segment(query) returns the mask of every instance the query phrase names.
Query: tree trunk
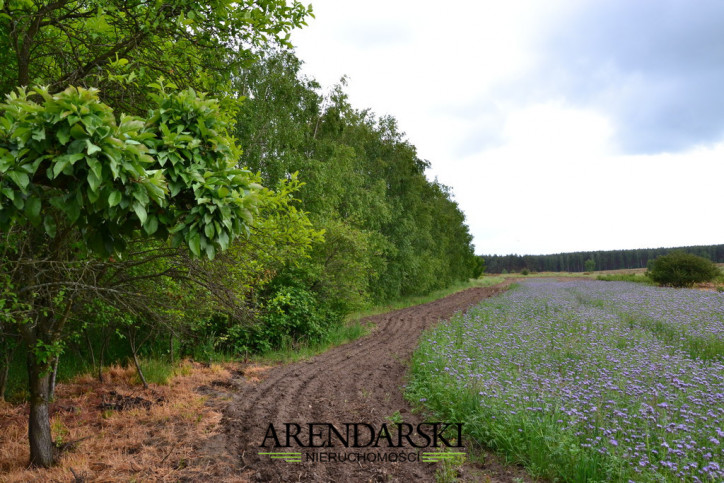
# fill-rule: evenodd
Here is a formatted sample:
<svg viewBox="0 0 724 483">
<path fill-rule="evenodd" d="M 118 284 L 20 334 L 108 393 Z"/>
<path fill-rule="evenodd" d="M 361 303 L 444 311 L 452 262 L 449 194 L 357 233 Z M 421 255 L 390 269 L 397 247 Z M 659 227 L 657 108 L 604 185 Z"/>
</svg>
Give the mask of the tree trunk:
<svg viewBox="0 0 724 483">
<path fill-rule="evenodd" d="M 136 369 L 140 379 L 141 379 L 144 388 L 148 389 L 148 384 L 144 376 L 135 350 L 132 350 L 133 358 Z"/>
<path fill-rule="evenodd" d="M 94 373 L 97 366 L 96 365 L 96 361 L 93 346 L 88 333 L 88 332 L 87 328 L 84 332 L 87 344 L 91 358 L 93 369 Z"/>
<path fill-rule="evenodd" d="M 38 363 L 31 351 L 28 355 L 28 369 L 30 396 L 29 430 L 30 456 L 30 466 L 49 468 L 53 463 L 53 447 L 49 416 L 49 383 L 50 375 L 49 368 Z"/>
<path fill-rule="evenodd" d="M 105 330 L 103 330 L 102 335 L 103 335 L 99 355 L 98 370 L 97 374 L 99 382 L 102 383 L 104 382 L 103 378 L 102 371 L 104 364 L 104 354 L 109 343 L 110 338 L 110 334 Z"/>
<path fill-rule="evenodd" d="M 54 392 L 56 385 L 57 374 L 59 362 L 59 354 L 54 361 L 53 368 L 49 378 L 49 383 L 48 400 L 51 401 L 54 399 Z"/>
<path fill-rule="evenodd" d="M 0 402 L 4 401 L 4 397 L 7 387 L 7 383 L 9 372 L 9 366 L 11 362 L 12 358 L 12 351 L 8 349 L 4 353 L 1 361 L 0 362 Z"/>
<path fill-rule="evenodd" d="M 0 359 L 0 402 L 5 401 L 5 392 L 8 388 L 8 376 L 10 373 L 10 364 L 13 360 L 13 353 L 15 352 L 15 348 L 6 344 L 4 348 L 2 359 Z"/>
<path fill-rule="evenodd" d="M 174 362 L 174 335 L 172 331 L 170 335 L 169 345 L 170 357 L 170 361 L 173 366 Z"/>
</svg>

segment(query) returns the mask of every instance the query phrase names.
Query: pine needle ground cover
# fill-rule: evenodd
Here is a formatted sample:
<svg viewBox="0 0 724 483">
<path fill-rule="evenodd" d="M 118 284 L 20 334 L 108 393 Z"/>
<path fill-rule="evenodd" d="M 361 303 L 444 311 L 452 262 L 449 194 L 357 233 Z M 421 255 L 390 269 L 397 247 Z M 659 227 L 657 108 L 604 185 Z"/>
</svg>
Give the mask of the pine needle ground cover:
<svg viewBox="0 0 724 483">
<path fill-rule="evenodd" d="M 408 398 L 427 407 L 445 420 L 464 422 L 468 437 L 506 454 L 511 461 L 522 463 L 536 476 L 571 481 L 722 481 L 724 477 L 724 294 L 709 292 L 651 287 L 633 283 L 584 281 L 562 282 L 531 280 L 426 333 L 413 359 L 412 377 L 407 392 Z"/>
</svg>

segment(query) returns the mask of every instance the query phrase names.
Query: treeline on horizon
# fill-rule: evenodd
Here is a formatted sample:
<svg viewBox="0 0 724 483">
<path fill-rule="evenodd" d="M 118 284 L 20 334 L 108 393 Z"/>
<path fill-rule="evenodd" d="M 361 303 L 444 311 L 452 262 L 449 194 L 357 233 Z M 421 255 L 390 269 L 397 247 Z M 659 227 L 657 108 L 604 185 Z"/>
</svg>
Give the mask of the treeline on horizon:
<svg viewBox="0 0 724 483">
<path fill-rule="evenodd" d="M 718 245 L 695 246 L 664 248 L 630 249 L 599 251 L 588 251 L 541 255 L 482 255 L 485 265 L 485 273 L 497 274 L 505 272 L 518 272 L 525 270 L 532 272 L 586 272 L 591 266 L 595 270 L 611 270 L 645 268 L 656 258 L 674 251 L 681 251 L 706 258 L 716 263 L 724 263 L 724 244 Z"/>
</svg>

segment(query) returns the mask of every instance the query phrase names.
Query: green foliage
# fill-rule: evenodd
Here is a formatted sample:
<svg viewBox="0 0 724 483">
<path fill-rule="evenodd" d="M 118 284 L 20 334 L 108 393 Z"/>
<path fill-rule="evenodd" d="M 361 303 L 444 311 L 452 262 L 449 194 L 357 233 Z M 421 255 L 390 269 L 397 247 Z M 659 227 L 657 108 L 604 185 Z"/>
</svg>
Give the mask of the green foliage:
<svg viewBox="0 0 724 483">
<path fill-rule="evenodd" d="M 473 264 L 472 278 L 478 278 L 482 276 L 485 271 L 485 262 L 484 258 L 480 256 L 476 256 L 473 261 L 474 266 Z"/>
<path fill-rule="evenodd" d="M 599 275 L 595 278 L 598 280 L 605 281 L 616 281 L 633 282 L 646 284 L 653 285 L 654 283 L 650 278 L 643 274 L 629 273 L 631 274 L 619 274 Z"/>
<path fill-rule="evenodd" d="M 262 353 L 281 348 L 302 342 L 316 342 L 324 340 L 327 332 L 332 324 L 338 324 L 340 319 L 329 314 L 311 292 L 302 288 L 289 286 L 282 286 L 272 292 L 264 307 L 264 314 L 252 325 L 235 325 L 228 329 L 227 336 L 223 338 L 224 346 L 237 354 Z"/>
<path fill-rule="evenodd" d="M 266 314 L 263 318 L 263 323 L 271 339 L 280 342 L 285 338 L 294 340 L 304 337 L 313 340 L 319 339 L 325 331 L 326 319 L 312 293 L 304 289 L 291 287 L 282 287 L 275 292 L 266 305 Z"/>
<path fill-rule="evenodd" d="M 585 261 L 584 265 L 586 273 L 587 272 L 591 272 L 595 271 L 596 267 L 596 265 L 595 261 L 591 258 L 590 258 Z"/>
<path fill-rule="evenodd" d="M 691 287 L 694 283 L 708 282 L 713 280 L 720 275 L 720 271 L 716 265 L 708 259 L 680 251 L 676 251 L 666 255 L 661 256 L 654 260 L 647 274 L 655 283 L 663 286 L 682 287 Z"/>
<path fill-rule="evenodd" d="M 142 113 L 148 100 L 146 86 L 161 75 L 171 79 L 178 85 L 212 92 L 216 95 L 228 94 L 231 76 L 254 59 L 254 51 L 269 43 L 289 45 L 289 31 L 305 25 L 305 18 L 311 14 L 311 9 L 296 1 L 273 0 L 197 2 L 186 0 L 151 2 L 137 0 L 81 1 L 65 0 L 55 2 L 5 1 L 0 7 L 0 20 L 5 28 L 0 29 L 0 60 L 7 60 L 0 72 L 0 94 L 7 94 L 13 87 L 34 84 L 50 85 L 52 93 L 64 89 L 69 85 L 81 85 L 101 88 L 108 103 L 127 112 Z"/>
<path fill-rule="evenodd" d="M 529 275 L 529 273 L 530 273 L 528 269 L 523 269 L 522 271 L 521 269 L 521 274 L 525 276 Z"/>
<path fill-rule="evenodd" d="M 174 311 L 158 294 L 169 285 L 152 281 L 167 278 L 196 281 L 211 294 L 219 291 L 206 279 L 193 258 L 213 259 L 218 252 L 226 250 L 236 236 L 248 233 L 259 187 L 249 172 L 235 168 L 237 149 L 225 133 L 225 122 L 219 115 L 218 104 L 190 90 L 170 94 L 158 84 L 159 93 L 148 96 L 154 101 L 147 119 L 121 115 L 117 120 L 111 108 L 99 100 L 97 90 L 70 87 L 53 96 L 44 88 L 35 88 L 32 95 L 22 88 L 7 97 L 0 120 L 0 273 L 11 274 L 1 290 L 14 294 L 10 308 L 3 311 L 3 325 L 10 323 L 21 336 L 27 357 L 31 405 L 46 405 L 49 397 L 48 371 L 73 334 L 73 318 L 95 297 L 122 311 L 116 321 L 104 321 L 122 328 L 134 355 L 159 327 L 159 321 Z M 52 464 L 51 435 L 44 429 L 30 433 L 31 464 L 47 467 Z M 30 427 L 48 428 L 39 418 L 44 413 L 31 411 Z M 185 260 L 185 251 L 167 247 L 166 240 L 174 247 L 187 246 L 193 257 Z"/>
<path fill-rule="evenodd" d="M 424 173 L 428 164 L 418 158 L 414 147 L 406 140 L 392 117 L 378 118 L 368 111 L 356 111 L 348 102 L 344 89 L 344 79 L 325 96 L 315 81 L 299 76 L 301 63 L 291 52 L 268 50 L 263 53 L 263 61 L 242 71 L 236 88 L 248 98 L 239 110 L 237 133 L 245 149 L 242 162 L 253 170 L 260 171 L 264 180 L 273 180 L 297 172 L 305 184 L 298 194 L 301 204 L 316 228 L 325 231 L 323 242 L 315 244 L 311 259 L 290 271 L 280 272 L 286 283 L 301 282 L 305 288 L 316 293 L 321 302 L 337 311 L 355 310 L 367 304 L 431 291 L 468 278 L 481 269 L 479 258 L 474 256 L 470 236 L 463 216 L 447 187 L 427 180 Z"/>
<path fill-rule="evenodd" d="M 95 253 L 106 255 L 121 252 L 141 228 L 146 235 L 166 238 L 170 233 L 175 244 L 186 243 L 194 255 L 213 258 L 217 250 L 225 250 L 233 238 L 248 229 L 255 200 L 254 185 L 248 172 L 233 168 L 236 152 L 232 142 L 224 136 L 224 126 L 216 115 L 217 104 L 189 90 L 170 95 L 163 93 L 152 96 L 157 103 L 147 122 L 135 117 L 123 116 L 117 122 L 111 109 L 99 100 L 97 91 L 71 87 L 56 95 L 50 95 L 46 89 L 37 88 L 33 91 L 43 99 L 39 105 L 23 89 L 9 96 L 0 119 L 0 191 L 1 195 L 0 230 L 7 232 L 14 223 L 27 223 L 43 231 L 51 240 L 70 226 L 78 230 L 86 248 Z"/>
<path fill-rule="evenodd" d="M 510 272 L 527 268 L 533 272 L 572 272 L 593 271 L 590 265 L 586 266 L 587 260 L 592 260 L 594 264 L 594 270 L 612 270 L 644 268 L 657 257 L 678 250 L 704 257 L 718 263 L 724 263 L 724 245 L 696 246 L 691 246 L 676 248 L 657 248 L 560 253 L 547 255 L 490 255 L 486 257 L 488 263 L 486 269 L 488 273 L 500 273 L 504 268 Z"/>
<path fill-rule="evenodd" d="M 297 175 L 293 174 L 287 179 L 280 180 L 274 190 L 265 188 L 258 192 L 258 203 L 259 215 L 255 220 L 247 237 L 238 239 L 228 251 L 218 275 L 225 285 L 233 288 L 240 299 L 248 299 L 249 293 L 261 291 L 280 271 L 305 265 L 310 258 L 310 254 L 314 246 L 323 241 L 323 231 L 314 227 L 307 213 L 298 208 L 299 202 L 295 197 L 304 184 L 299 181 Z"/>
</svg>

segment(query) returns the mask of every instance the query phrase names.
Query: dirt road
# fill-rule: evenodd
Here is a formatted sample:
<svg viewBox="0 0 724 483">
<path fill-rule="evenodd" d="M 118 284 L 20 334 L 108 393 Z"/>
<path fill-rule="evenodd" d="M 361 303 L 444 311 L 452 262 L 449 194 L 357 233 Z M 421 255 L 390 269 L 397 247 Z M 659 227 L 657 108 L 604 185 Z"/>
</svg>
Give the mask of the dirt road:
<svg viewBox="0 0 724 483">
<path fill-rule="evenodd" d="M 371 334 L 354 342 L 335 348 L 306 361 L 272 368 L 265 372 L 261 381 L 251 382 L 241 374 L 233 382 L 234 390 L 228 393 L 232 399 L 224 409 L 223 433 L 204 443 L 189 475 L 190 480 L 203 473 L 203 465 L 214 472 L 213 478 L 229 481 L 310 481 L 320 482 L 433 481 L 437 464 L 414 462 L 306 462 L 307 453 L 332 450 L 301 448 L 259 448 L 263 441 L 272 447 L 273 439 L 267 438 L 270 423 L 274 426 L 283 445 L 285 423 L 297 423 L 304 429 L 308 423 L 331 423 L 342 429 L 345 423 L 367 423 L 378 429 L 383 424 L 401 420 L 414 426 L 424 421 L 420 415 L 411 413 L 411 408 L 402 396 L 408 362 L 422 331 L 485 298 L 493 296 L 505 290 L 507 284 L 486 288 L 473 288 L 433 302 L 369 318 L 376 327 Z M 258 452 L 302 451 L 302 463 L 284 462 Z M 510 469 L 498 467 L 488 469 L 494 480 L 509 480 L 513 476 Z M 306 429 L 300 435 L 309 435 Z"/>
</svg>

